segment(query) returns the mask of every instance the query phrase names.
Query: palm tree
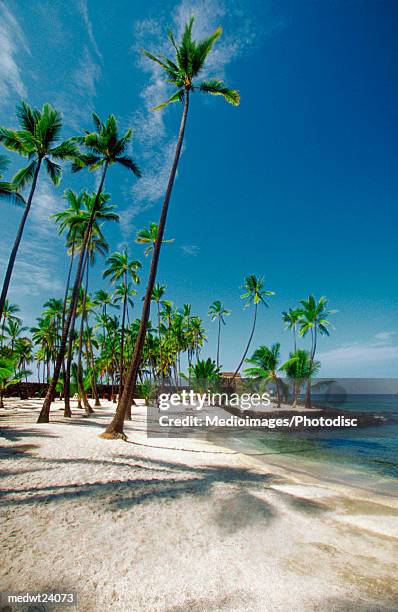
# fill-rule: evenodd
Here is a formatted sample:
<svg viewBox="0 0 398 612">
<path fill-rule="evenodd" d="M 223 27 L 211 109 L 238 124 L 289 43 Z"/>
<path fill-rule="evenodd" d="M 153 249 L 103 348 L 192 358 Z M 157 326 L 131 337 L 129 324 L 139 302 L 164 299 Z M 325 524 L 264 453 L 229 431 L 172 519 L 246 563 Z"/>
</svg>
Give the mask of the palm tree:
<svg viewBox="0 0 398 612">
<path fill-rule="evenodd" d="M 211 389 L 218 382 L 220 375 L 220 371 L 214 360 L 209 359 L 205 360 L 198 360 L 196 364 L 189 367 L 189 379 L 196 391 L 200 393 L 204 393 Z"/>
<path fill-rule="evenodd" d="M 8 299 L 6 299 L 4 305 L 2 316 L 0 319 L 1 323 L 1 348 L 3 345 L 4 339 L 5 327 L 8 322 L 12 320 L 20 320 L 16 315 L 20 310 L 19 305 L 10 303 Z"/>
<path fill-rule="evenodd" d="M 26 327 L 22 326 L 20 319 L 14 318 L 9 320 L 5 328 L 5 331 L 10 341 L 10 348 L 13 353 L 14 347 L 16 341 L 21 335 L 23 331 L 26 331 Z"/>
<path fill-rule="evenodd" d="M 66 197 L 69 204 L 68 208 L 55 215 L 56 221 L 59 225 L 59 232 L 66 232 L 66 241 L 72 256 L 69 270 L 66 290 L 69 291 L 70 277 L 74 256 L 84 248 L 86 252 L 81 275 L 83 276 L 86 265 L 94 262 L 94 255 L 96 251 L 102 255 L 106 253 L 108 248 L 98 221 L 118 221 L 120 216 L 115 212 L 116 206 L 109 203 L 110 195 L 102 192 L 97 200 L 96 193 L 90 194 L 85 191 L 78 194 L 68 190 Z M 72 358 L 73 336 L 76 318 L 77 300 L 74 306 L 70 305 L 72 312 L 69 330 L 69 336 L 66 363 L 63 359 L 62 365 L 64 382 L 63 386 L 65 407 L 64 416 L 71 417 L 70 400 L 70 378 Z M 85 246 L 85 234 L 96 202 L 96 209 L 89 238 Z M 62 330 L 64 326 L 68 293 L 65 293 L 64 299 L 65 309 L 62 319 Z M 78 369 L 76 374 L 80 375 L 82 369 Z"/>
<path fill-rule="evenodd" d="M 247 368 L 243 371 L 249 376 L 257 378 L 263 378 L 274 383 L 277 395 L 278 408 L 280 407 L 281 399 L 279 385 L 278 368 L 280 360 L 280 343 L 275 343 L 270 348 L 266 346 L 260 346 L 246 362 L 253 365 L 254 367 Z"/>
<path fill-rule="evenodd" d="M 17 359 L 17 367 L 20 373 L 23 372 L 25 375 L 25 381 L 27 384 L 27 374 L 28 376 L 27 365 L 32 361 L 33 357 L 32 350 L 33 344 L 30 338 L 26 337 L 21 337 L 16 340 L 14 348 L 14 354 Z M 27 400 L 27 395 L 25 397 Z"/>
<path fill-rule="evenodd" d="M 299 308 L 294 308 L 296 309 L 289 308 L 289 310 L 282 313 L 282 318 L 286 328 L 291 330 L 293 334 L 294 353 L 297 349 L 297 327 L 301 318 L 302 314 L 302 310 Z"/>
<path fill-rule="evenodd" d="M 273 291 L 266 291 L 263 289 L 264 285 L 264 279 L 258 278 L 254 275 L 251 275 L 245 278 L 244 284 L 243 288 L 247 291 L 241 295 L 241 298 L 246 300 L 245 309 L 253 305 L 254 307 L 254 315 L 252 328 L 247 345 L 241 360 L 233 375 L 232 380 L 236 377 L 247 355 L 254 333 L 256 325 L 258 304 L 263 303 L 268 309 L 268 305 L 263 297 L 267 296 L 271 296 L 275 294 Z"/>
<path fill-rule="evenodd" d="M 310 353 L 302 349 L 299 349 L 290 354 L 289 358 L 280 368 L 280 370 L 285 371 L 287 376 L 293 382 L 293 407 L 296 407 L 302 386 L 305 381 L 310 381 L 312 377 L 316 375 L 319 371 L 321 366 L 320 362 L 312 359 Z"/>
<path fill-rule="evenodd" d="M 209 307 L 208 315 L 212 321 L 218 321 L 218 327 L 217 350 L 217 357 L 216 362 L 218 368 L 219 366 L 220 337 L 221 329 L 221 322 L 224 326 L 226 323 L 224 317 L 230 315 L 231 311 L 225 308 L 221 301 L 217 300 Z"/>
<path fill-rule="evenodd" d="M 0 319 L 2 314 L 10 283 L 17 254 L 26 222 L 31 206 L 40 170 L 43 163 L 50 180 L 55 185 L 59 185 L 62 175 L 62 169 L 58 162 L 72 159 L 78 152 L 76 145 L 71 139 L 60 143 L 59 141 L 62 124 L 61 114 L 49 104 L 45 104 L 41 110 L 32 108 L 22 101 L 16 108 L 16 112 L 21 129 L 15 130 L 0 126 L 0 143 L 9 149 L 29 159 L 28 165 L 17 172 L 12 180 L 13 187 L 17 190 L 23 189 L 26 185 L 31 184 L 30 190 L 14 243 L 10 256 L 4 280 L 0 300 Z"/>
<path fill-rule="evenodd" d="M 102 167 L 102 174 L 96 194 L 93 200 L 83 238 L 68 312 L 63 329 L 59 352 L 52 379 L 45 398 L 38 422 L 49 422 L 49 414 L 52 398 L 55 391 L 65 353 L 68 334 L 81 282 L 83 266 L 87 246 L 101 201 L 101 197 L 108 169 L 111 165 L 118 164 L 133 172 L 136 177 L 140 177 L 141 173 L 138 167 L 131 157 L 125 155 L 133 131 L 129 128 L 123 136 L 119 135 L 116 118 L 111 114 L 105 123 L 102 123 L 97 115 L 92 114 L 96 132 L 87 132 L 82 136 L 75 139 L 87 152 L 81 153 L 75 158 L 72 170 L 77 172 L 87 167 L 91 172 Z"/>
<path fill-rule="evenodd" d="M 128 278 L 131 278 L 135 284 L 139 284 L 139 277 L 136 271 L 141 268 L 141 263 L 137 260 L 130 260 L 126 247 L 123 252 L 115 252 L 108 258 L 107 263 L 108 266 L 103 273 L 103 278 L 110 277 L 112 284 L 122 279 L 122 297 L 123 305 L 121 327 L 120 362 L 120 368 L 119 373 L 120 377 L 119 390 L 119 400 L 123 389 L 124 371 L 124 352 L 125 330 L 125 325 L 127 308 L 129 293 L 131 294 L 132 288 L 128 283 Z"/>
<path fill-rule="evenodd" d="M 310 358 L 313 363 L 316 353 L 318 334 L 330 336 L 328 329 L 331 325 L 327 318 L 330 314 L 334 314 L 336 311 L 327 309 L 327 299 L 324 295 L 317 302 L 312 293 L 308 298 L 300 301 L 302 305 L 300 323 L 300 336 L 305 337 L 309 331 L 311 335 L 311 341 Z M 308 378 L 306 395 L 305 406 L 311 408 L 311 378 Z"/>
<path fill-rule="evenodd" d="M 158 225 L 155 223 L 150 223 L 149 229 L 144 228 L 137 232 L 135 242 L 141 244 L 148 245 L 144 251 L 145 258 L 153 251 L 153 250 L 158 234 Z M 174 242 L 174 239 L 163 239 L 161 244 L 170 244 Z"/>
<path fill-rule="evenodd" d="M 163 203 L 158 229 L 158 234 L 154 245 L 149 276 L 142 311 L 140 327 L 122 398 L 114 417 L 104 433 L 105 438 L 125 438 L 123 431 L 124 415 L 131 401 L 133 395 L 145 340 L 146 329 L 149 318 L 152 294 L 155 283 L 159 259 L 165 228 L 169 204 L 176 174 L 183 141 L 188 112 L 190 93 L 198 89 L 203 92 L 221 96 L 231 104 L 238 105 L 240 101 L 239 93 L 235 90 L 227 88 L 223 82 L 213 79 L 197 84 L 195 79 L 203 69 L 214 44 L 221 34 L 221 27 L 208 37 L 196 43 L 192 38 L 193 18 L 191 18 L 185 27 L 181 42 L 178 45 L 170 31 L 168 36 L 175 55 L 174 61 L 162 56 L 158 58 L 145 50 L 146 57 L 158 64 L 165 73 L 167 82 L 175 86 L 176 90 L 168 100 L 157 106 L 154 110 L 163 108 L 169 104 L 176 102 L 183 102 L 183 109 L 176 148 Z"/>
<path fill-rule="evenodd" d="M 12 182 L 8 182 L 0 181 L 0 197 L 9 201 L 14 204 L 19 205 L 24 207 L 26 204 L 25 200 L 21 194 L 17 190 L 16 186 Z M 6 156 L 0 155 L 0 179 L 2 177 L 9 164 L 9 160 Z"/>
</svg>

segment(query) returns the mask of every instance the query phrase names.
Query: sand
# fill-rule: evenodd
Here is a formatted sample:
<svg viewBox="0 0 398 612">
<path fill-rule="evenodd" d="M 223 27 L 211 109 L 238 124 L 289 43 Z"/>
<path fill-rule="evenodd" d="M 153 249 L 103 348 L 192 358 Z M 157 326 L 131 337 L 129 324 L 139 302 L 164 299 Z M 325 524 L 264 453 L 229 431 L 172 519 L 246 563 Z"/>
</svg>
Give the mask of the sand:
<svg viewBox="0 0 398 612">
<path fill-rule="evenodd" d="M 226 610 L 242 611 L 373 610 L 397 610 L 398 534 L 398 503 L 387 496 L 379 499 L 366 492 L 315 479 L 294 469 L 261 463 L 250 457 L 199 439 L 146 439 L 146 410 L 143 406 L 135 407 L 133 421 L 125 426 L 129 442 L 103 440 L 98 437 L 111 416 L 114 407 L 106 401 L 89 420 L 82 418 L 82 412 L 73 408 L 73 420 L 63 419 L 60 402 L 55 402 L 49 425 L 35 424 L 40 401 L 19 402 L 7 399 L 9 408 L 0 412 L 2 562 L 0 590 L 78 592 L 78 610 L 166 611 L 171 612 Z"/>
</svg>

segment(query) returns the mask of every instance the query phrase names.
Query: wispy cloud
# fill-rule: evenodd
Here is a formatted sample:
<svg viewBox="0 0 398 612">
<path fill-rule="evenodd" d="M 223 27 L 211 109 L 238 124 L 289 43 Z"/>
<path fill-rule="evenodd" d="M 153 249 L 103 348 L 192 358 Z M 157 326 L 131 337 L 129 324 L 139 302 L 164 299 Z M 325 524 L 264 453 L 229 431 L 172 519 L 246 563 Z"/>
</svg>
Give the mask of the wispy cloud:
<svg viewBox="0 0 398 612">
<path fill-rule="evenodd" d="M 141 107 L 134 115 L 131 120 L 132 125 L 136 126 L 135 139 L 139 159 L 145 169 L 145 178 L 140 179 L 132 190 L 134 206 L 129 212 L 123 214 L 122 229 L 127 235 L 136 216 L 154 205 L 164 193 L 174 150 L 176 134 L 170 132 L 165 122 L 169 110 L 151 112 L 150 108 L 168 98 L 172 92 L 172 88 L 166 83 L 160 67 L 142 54 L 141 49 L 145 48 L 158 55 L 171 55 L 172 48 L 167 37 L 167 30 L 171 27 L 179 39 L 187 21 L 191 16 L 195 16 L 194 36 L 198 38 L 206 37 L 220 25 L 225 29 L 223 35 L 216 44 L 212 53 L 209 57 L 203 77 L 210 76 L 224 79 L 230 64 L 244 54 L 254 49 L 264 35 L 269 34 L 280 26 L 279 22 L 273 19 L 269 20 L 270 25 L 267 31 L 254 18 L 250 8 L 250 2 L 240 2 L 238 8 L 234 7 L 226 0 L 181 0 L 173 12 L 174 16 L 171 21 L 169 12 L 165 12 L 155 18 L 137 21 L 134 25 L 134 45 L 139 65 L 148 77 L 148 83 L 141 93 Z"/>
<path fill-rule="evenodd" d="M 199 246 L 192 244 L 190 245 L 183 245 L 180 247 L 182 252 L 186 255 L 191 256 L 197 256 L 200 250 Z"/>
<path fill-rule="evenodd" d="M 398 344 L 395 338 L 395 332 L 387 331 L 376 333 L 368 342 L 346 344 L 334 349 L 318 353 L 318 357 L 322 363 L 322 367 L 331 370 L 337 370 L 354 371 L 356 367 L 359 371 L 363 366 L 377 366 L 389 363 L 398 359 Z"/>
<path fill-rule="evenodd" d="M 59 276 L 59 270 L 57 252 L 61 253 L 64 258 L 65 252 L 63 241 L 58 237 L 54 221 L 49 217 L 63 206 L 60 199 L 54 195 L 54 191 L 44 177 L 38 185 L 27 224 L 26 231 L 23 237 L 17 258 L 12 283 L 12 293 L 17 299 L 24 295 L 36 296 L 40 295 L 59 294 L 62 290 L 64 278 Z M 0 254 L 3 268 L 7 262 L 9 253 L 3 250 Z"/>
<path fill-rule="evenodd" d="M 102 61 L 103 57 L 98 47 L 94 33 L 93 26 L 89 16 L 88 5 L 87 0 L 77 0 L 77 6 L 82 16 L 87 32 L 89 40 L 94 51 L 98 58 Z"/>
<path fill-rule="evenodd" d="M 22 75 L 22 71 L 18 63 L 17 59 L 20 52 L 30 53 L 24 34 L 15 17 L 2 2 L 0 5 L 0 71 L 1 75 L 0 80 L 0 104 L 6 104 L 11 96 L 16 94 L 20 97 L 26 97 L 27 93 L 26 86 L 23 81 Z"/>
<path fill-rule="evenodd" d="M 59 97 L 57 103 L 63 111 L 66 123 L 75 130 L 80 130 L 87 127 L 87 121 L 90 117 L 90 113 L 94 108 L 94 101 L 97 94 L 97 86 L 101 78 L 102 72 L 100 64 L 96 62 L 87 46 L 84 46 L 78 64 L 72 68 L 68 78 L 69 86 Z"/>
</svg>

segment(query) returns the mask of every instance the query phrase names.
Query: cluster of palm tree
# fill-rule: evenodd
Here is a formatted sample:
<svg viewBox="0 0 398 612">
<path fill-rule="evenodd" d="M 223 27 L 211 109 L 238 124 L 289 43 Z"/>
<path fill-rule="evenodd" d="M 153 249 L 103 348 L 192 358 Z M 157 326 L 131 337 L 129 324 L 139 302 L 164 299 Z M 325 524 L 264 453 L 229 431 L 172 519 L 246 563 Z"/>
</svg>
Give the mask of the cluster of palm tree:
<svg viewBox="0 0 398 612">
<path fill-rule="evenodd" d="M 69 212 L 58 217 L 60 232 L 66 232 L 68 249 L 71 259 L 61 318 L 61 331 L 45 358 L 54 363 L 51 378 L 38 422 L 48 422 L 50 406 L 61 379 L 65 388 L 70 384 L 71 372 L 68 368 L 75 330 L 76 318 L 80 309 L 80 338 L 87 331 L 88 285 L 89 268 L 96 254 L 103 255 L 107 249 L 100 221 L 114 219 L 116 214 L 109 203 L 110 196 L 104 192 L 105 182 L 109 170 L 115 164 L 121 165 L 139 178 L 142 174 L 135 161 L 126 154 L 132 135 L 131 129 L 120 136 L 115 116 L 110 115 L 104 123 L 93 113 L 94 129 L 67 140 L 61 141 L 62 115 L 48 103 L 41 109 L 33 109 L 23 101 L 16 109 L 21 129 L 15 130 L 0 126 L 0 144 L 28 159 L 28 164 L 19 170 L 10 182 L 0 182 L 0 195 L 22 205 L 24 210 L 9 260 L 0 299 L 0 322 L 2 317 L 16 259 L 26 223 L 34 198 L 39 176 L 44 168 L 53 184 L 58 186 L 62 177 L 62 164 L 67 161 L 72 162 L 72 172 L 87 170 L 100 172 L 97 191 L 93 193 L 69 194 Z M 173 103 L 181 101 L 183 109 L 177 142 L 159 222 L 137 236 L 137 241 L 147 245 L 145 255 L 151 255 L 151 265 L 132 355 L 127 352 L 125 328 L 131 279 L 127 270 L 119 276 L 109 273 L 114 283 L 121 281 L 118 290 L 124 316 L 124 326 L 122 314 L 119 372 L 121 397 L 114 418 L 107 429 L 107 437 L 123 437 L 123 422 L 131 403 L 143 356 L 158 265 L 169 205 L 182 147 L 191 94 L 196 91 L 221 96 L 232 105 L 238 105 L 240 100 L 238 92 L 225 86 L 221 80 L 210 79 L 197 83 L 196 79 L 203 70 L 208 56 L 221 34 L 221 27 L 208 37 L 199 41 L 193 39 L 193 17 L 185 26 L 181 40 L 177 42 L 171 32 L 167 35 L 174 54 L 172 59 L 146 52 L 146 56 L 158 65 L 165 75 L 166 81 L 175 87 L 175 93 L 166 101 L 158 105 L 154 111 Z M 81 368 L 77 364 L 77 382 L 82 394 L 84 385 Z M 158 341 L 165 360 L 169 349 L 159 338 L 161 331 L 158 325 Z M 8 162 L 3 156 L 0 160 L 0 178 Z M 198 340 L 188 349 L 190 357 L 197 349 Z M 203 333 L 198 329 L 190 334 L 200 337 Z M 26 200 L 21 192 L 28 188 Z M 80 341 L 79 353 L 83 354 L 83 345 Z M 177 358 L 182 349 L 178 346 L 176 350 Z M 192 316 L 194 326 L 201 327 Z M 125 354 L 130 356 L 125 364 Z"/>
<path fill-rule="evenodd" d="M 327 309 L 327 298 L 323 296 L 318 300 L 312 295 L 300 301 L 300 306 L 288 310 L 282 313 L 282 318 L 286 328 L 292 331 L 293 339 L 293 350 L 289 355 L 289 359 L 281 365 L 280 352 L 280 343 L 274 343 L 270 348 L 264 345 L 260 346 L 246 362 L 252 366 L 244 370 L 247 376 L 271 382 L 275 389 L 279 407 L 286 390 L 284 383 L 279 373 L 280 372 L 291 381 L 292 395 L 292 405 L 296 406 L 304 384 L 306 385 L 305 406 L 311 408 L 311 380 L 319 372 L 321 364 L 315 358 L 318 335 L 324 335 L 329 336 L 330 323 L 328 317 L 336 311 Z M 311 339 L 311 345 L 309 351 L 297 347 L 297 332 L 301 338 L 310 335 Z"/>
</svg>

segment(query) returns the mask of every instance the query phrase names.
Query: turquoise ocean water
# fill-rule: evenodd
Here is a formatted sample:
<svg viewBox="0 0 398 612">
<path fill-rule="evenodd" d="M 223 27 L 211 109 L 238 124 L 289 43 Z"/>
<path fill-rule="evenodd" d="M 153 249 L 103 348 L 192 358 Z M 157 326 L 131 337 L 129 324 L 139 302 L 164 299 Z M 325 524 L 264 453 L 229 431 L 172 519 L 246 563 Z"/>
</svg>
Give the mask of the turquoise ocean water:
<svg viewBox="0 0 398 612">
<path fill-rule="evenodd" d="M 323 396 L 321 401 L 314 395 L 313 402 L 348 412 L 367 412 L 383 418 L 380 426 L 340 429 L 330 429 L 281 432 L 253 430 L 243 437 L 233 439 L 232 445 L 236 448 L 244 449 L 249 453 L 264 453 L 263 460 L 266 462 L 278 457 L 294 458 L 297 465 L 305 466 L 306 471 L 313 471 L 346 482 L 398 494 L 398 395 L 328 395 L 327 402 Z"/>
</svg>

